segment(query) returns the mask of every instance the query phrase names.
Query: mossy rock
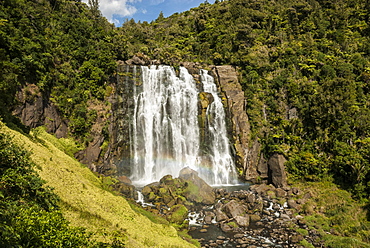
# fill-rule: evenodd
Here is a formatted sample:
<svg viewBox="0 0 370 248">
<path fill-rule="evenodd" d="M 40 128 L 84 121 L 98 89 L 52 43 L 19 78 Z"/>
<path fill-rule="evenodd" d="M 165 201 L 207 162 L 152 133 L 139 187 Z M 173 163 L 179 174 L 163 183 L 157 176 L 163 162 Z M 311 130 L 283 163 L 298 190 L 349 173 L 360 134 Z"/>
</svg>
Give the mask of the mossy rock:
<svg viewBox="0 0 370 248">
<path fill-rule="evenodd" d="M 159 188 L 159 194 L 160 196 L 164 196 L 168 194 L 168 189 L 166 187 L 163 187 Z"/>
<path fill-rule="evenodd" d="M 148 199 L 150 202 L 154 201 L 158 198 L 157 194 L 156 196 L 154 192 L 150 192 L 148 195 Z"/>
<path fill-rule="evenodd" d="M 227 224 L 227 225 L 233 228 L 238 228 L 238 225 L 234 222 L 230 222 L 228 223 Z"/>
<path fill-rule="evenodd" d="M 174 183 L 174 180 L 171 175 L 167 175 L 163 177 L 162 177 L 160 181 L 160 184 L 171 185 Z"/>
<path fill-rule="evenodd" d="M 183 224 L 188 215 L 188 209 L 183 205 L 182 205 L 178 204 L 180 205 L 175 205 L 171 208 L 170 212 L 167 216 L 167 220 L 171 222 L 172 223 L 179 224 Z"/>
</svg>

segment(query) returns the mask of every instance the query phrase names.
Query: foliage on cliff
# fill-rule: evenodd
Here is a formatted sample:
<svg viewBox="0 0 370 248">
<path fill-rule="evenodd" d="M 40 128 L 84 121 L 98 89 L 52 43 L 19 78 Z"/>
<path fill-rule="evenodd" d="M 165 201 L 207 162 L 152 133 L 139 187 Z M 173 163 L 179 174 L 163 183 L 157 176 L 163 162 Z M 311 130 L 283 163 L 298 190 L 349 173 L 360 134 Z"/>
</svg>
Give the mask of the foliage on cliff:
<svg viewBox="0 0 370 248">
<path fill-rule="evenodd" d="M 87 110 L 87 100 L 92 98 L 103 99 L 106 93 L 108 79 L 112 76 L 115 69 L 115 49 L 113 41 L 115 32 L 114 26 L 107 21 L 93 5 L 89 7 L 80 1 L 48 0 L 33 1 L 29 0 L 5 0 L 0 2 L 0 103 L 1 107 L 0 112 L 6 122 L 9 118 L 8 114 L 16 102 L 16 92 L 27 84 L 34 84 L 39 87 L 45 98 L 50 98 L 58 106 L 59 110 L 70 122 L 71 132 L 77 136 L 85 136 L 94 120 L 96 113 Z M 29 95 L 30 100 L 33 95 Z"/>
<path fill-rule="evenodd" d="M 264 146 L 263 151 L 267 158 L 275 152 L 282 153 L 289 159 L 288 170 L 293 177 L 308 180 L 320 180 L 324 177 L 333 176 L 336 181 L 359 197 L 366 197 L 370 195 L 369 133 L 370 129 L 369 89 L 370 77 L 370 8 L 369 1 L 353 0 L 349 1 L 299 0 L 280 1 L 228 0 L 209 4 L 205 3 L 194 9 L 166 18 L 160 17 L 152 23 L 136 23 L 132 20 L 126 22 L 118 31 L 126 38 L 127 55 L 131 55 L 141 52 L 164 63 L 175 64 L 185 60 L 197 61 L 209 64 L 232 64 L 239 68 L 253 134 L 252 138 L 258 138 Z"/>
</svg>

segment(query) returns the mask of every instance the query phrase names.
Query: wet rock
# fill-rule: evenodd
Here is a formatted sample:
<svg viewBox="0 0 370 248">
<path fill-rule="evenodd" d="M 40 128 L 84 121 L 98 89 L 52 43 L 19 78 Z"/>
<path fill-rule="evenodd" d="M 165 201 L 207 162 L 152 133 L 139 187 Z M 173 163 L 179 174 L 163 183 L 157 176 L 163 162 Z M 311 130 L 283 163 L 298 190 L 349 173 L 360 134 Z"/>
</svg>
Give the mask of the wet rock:
<svg viewBox="0 0 370 248">
<path fill-rule="evenodd" d="M 261 217 L 258 215 L 252 214 L 254 215 L 250 215 L 250 221 L 253 222 L 257 222 L 261 220 Z"/>
<path fill-rule="evenodd" d="M 228 65 L 223 66 L 216 66 L 212 71 L 212 72 L 217 80 L 221 90 L 224 94 L 227 105 L 229 118 L 234 130 L 233 136 L 234 142 L 234 148 L 236 152 L 236 164 L 243 169 L 243 175 L 245 175 L 245 179 L 249 181 L 256 181 L 258 177 L 264 178 L 267 174 L 263 164 L 264 159 L 261 150 L 261 145 L 256 138 L 251 147 L 250 144 L 250 125 L 248 116 L 245 110 L 245 100 L 244 93 L 238 79 L 238 74 L 235 67 Z M 260 166 L 259 171 L 258 170 L 257 166 Z"/>
<path fill-rule="evenodd" d="M 192 186 L 188 188 L 189 190 L 184 191 L 184 194 L 186 198 L 190 201 L 200 203 L 207 205 L 213 204 L 215 201 L 215 193 L 213 192 L 213 188 L 207 184 L 204 180 L 199 177 L 197 172 L 187 167 L 180 171 L 179 178 L 190 181 L 192 183 L 196 186 L 196 187 L 195 191 Z"/>
<path fill-rule="evenodd" d="M 228 219 L 228 217 L 225 213 L 220 210 L 215 210 L 216 217 L 216 221 L 219 222 L 223 221 Z"/>
<path fill-rule="evenodd" d="M 216 215 L 212 212 L 208 211 L 207 210 L 206 215 L 204 219 L 204 222 L 209 225 L 210 224 L 212 224 L 212 221 L 215 216 Z"/>
<path fill-rule="evenodd" d="M 238 203 L 237 201 L 233 200 L 231 200 L 231 201 L 225 204 L 222 209 L 226 214 L 227 216 L 231 218 L 235 218 L 235 217 L 244 215 L 246 210 L 247 210 L 247 207 L 243 205 Z"/>
<path fill-rule="evenodd" d="M 248 227 L 250 222 L 250 220 L 249 216 L 237 216 L 234 218 L 238 226 L 243 227 Z"/>
<path fill-rule="evenodd" d="M 229 232 L 233 230 L 233 228 L 229 225 L 226 223 L 221 223 L 221 225 L 220 226 L 223 232 Z"/>
</svg>

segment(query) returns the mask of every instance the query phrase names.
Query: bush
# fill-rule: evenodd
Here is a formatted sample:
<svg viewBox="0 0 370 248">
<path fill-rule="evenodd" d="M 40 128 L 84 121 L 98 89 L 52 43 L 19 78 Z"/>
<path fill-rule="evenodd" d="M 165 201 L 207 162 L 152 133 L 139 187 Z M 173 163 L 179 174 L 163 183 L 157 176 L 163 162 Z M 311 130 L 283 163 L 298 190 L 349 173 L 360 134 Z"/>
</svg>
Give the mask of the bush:
<svg viewBox="0 0 370 248">
<path fill-rule="evenodd" d="M 2 224 L 0 228 L 0 247 L 85 247 L 89 245 L 89 240 L 83 229 L 69 227 L 68 221 L 64 218 L 57 205 L 59 198 L 50 188 L 44 186 L 44 182 L 34 170 L 35 165 L 30 159 L 30 154 L 13 142 L 10 136 L 4 133 L 0 133 L 0 199 L 0 221 Z M 4 125 L 0 121 L 0 128 Z"/>
</svg>

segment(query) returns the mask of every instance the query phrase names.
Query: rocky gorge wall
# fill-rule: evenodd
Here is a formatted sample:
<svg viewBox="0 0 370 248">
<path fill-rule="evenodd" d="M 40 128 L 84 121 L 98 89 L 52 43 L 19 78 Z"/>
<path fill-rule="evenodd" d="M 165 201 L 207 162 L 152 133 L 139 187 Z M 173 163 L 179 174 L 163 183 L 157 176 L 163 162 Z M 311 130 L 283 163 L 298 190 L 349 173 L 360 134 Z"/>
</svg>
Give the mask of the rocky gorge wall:
<svg viewBox="0 0 370 248">
<path fill-rule="evenodd" d="M 88 166 L 92 170 L 107 175 L 121 176 L 129 174 L 130 146 L 130 118 L 133 109 L 132 90 L 129 86 L 135 83 L 140 83 L 140 68 L 133 65 L 144 65 L 153 64 L 157 62 L 135 57 L 129 61 L 117 63 L 117 75 L 115 81 L 111 86 L 113 90 L 111 95 L 106 99 L 109 105 L 92 101 L 89 104 L 91 108 L 97 110 L 98 116 L 90 132 L 89 142 L 84 150 L 76 154 L 77 159 Z M 285 158 L 281 155 L 275 154 L 271 159 L 267 160 L 261 150 L 261 144 L 256 140 L 250 140 L 250 125 L 245 108 L 245 97 L 240 84 L 237 69 L 226 64 L 225 66 L 208 66 L 209 74 L 213 76 L 221 94 L 226 110 L 231 149 L 240 175 L 244 180 L 255 182 L 267 182 L 272 183 L 276 186 L 286 186 L 286 177 L 284 167 Z M 57 109 L 49 99 L 38 91 L 37 87 L 31 85 L 21 90 L 17 96 L 20 103 L 13 113 L 15 116 L 19 117 L 23 124 L 32 128 L 41 125 L 45 125 L 49 133 L 55 133 L 58 138 L 68 136 L 68 120 L 63 119 Z M 181 63 L 193 76 L 198 83 L 200 79 L 199 70 L 203 68 L 199 63 Z M 212 100 L 208 95 L 200 96 L 199 109 L 201 123 L 204 118 L 205 110 Z M 109 134 L 109 141 L 103 134 L 104 127 Z M 127 182 L 126 177 L 120 177 L 123 181 Z M 30 95 L 33 97 L 25 97 Z"/>
</svg>

